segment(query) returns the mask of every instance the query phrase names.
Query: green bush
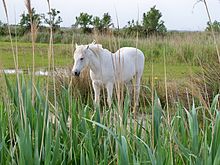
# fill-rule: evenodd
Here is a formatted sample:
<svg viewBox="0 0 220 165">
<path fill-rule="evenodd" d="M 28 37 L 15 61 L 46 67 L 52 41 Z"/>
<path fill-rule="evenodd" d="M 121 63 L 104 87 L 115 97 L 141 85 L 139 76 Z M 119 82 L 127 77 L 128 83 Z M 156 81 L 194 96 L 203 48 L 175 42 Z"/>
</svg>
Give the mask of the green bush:
<svg viewBox="0 0 220 165">
<path fill-rule="evenodd" d="M 36 42 L 43 43 L 48 43 L 50 39 L 50 34 L 45 32 L 39 32 L 37 35 Z"/>
</svg>

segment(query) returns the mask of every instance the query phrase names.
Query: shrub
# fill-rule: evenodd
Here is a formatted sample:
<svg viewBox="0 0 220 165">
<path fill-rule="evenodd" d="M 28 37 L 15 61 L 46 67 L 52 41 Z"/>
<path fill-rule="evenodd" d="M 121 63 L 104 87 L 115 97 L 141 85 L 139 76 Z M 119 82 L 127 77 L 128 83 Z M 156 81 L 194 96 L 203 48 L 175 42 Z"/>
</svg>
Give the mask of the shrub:
<svg viewBox="0 0 220 165">
<path fill-rule="evenodd" d="M 49 33 L 41 32 L 39 32 L 36 39 L 36 42 L 43 43 L 48 43 L 50 38 L 50 37 Z"/>
<path fill-rule="evenodd" d="M 8 34 L 7 24 L 5 24 L 0 21 L 0 36 L 4 36 Z"/>
<path fill-rule="evenodd" d="M 213 29 L 213 31 L 216 32 L 220 32 L 220 22 L 219 22 L 215 20 L 213 23 L 211 23 L 209 22 L 211 21 L 207 22 L 207 26 L 205 30 L 207 31 L 211 31 L 212 27 Z"/>
<path fill-rule="evenodd" d="M 70 86 L 70 89 L 74 99 L 76 100 L 80 100 L 81 103 L 85 104 L 92 105 L 92 92 L 91 81 L 89 75 L 89 69 L 85 69 L 81 72 L 80 77 L 76 77 L 71 74 L 71 67 L 61 70 L 57 70 L 55 75 L 57 76 L 55 77 L 56 83 L 56 92 L 58 96 L 62 93 L 59 92 L 63 90 L 61 89 L 68 89 Z M 53 91 L 53 88 L 52 83 L 51 81 L 50 91 Z"/>
</svg>

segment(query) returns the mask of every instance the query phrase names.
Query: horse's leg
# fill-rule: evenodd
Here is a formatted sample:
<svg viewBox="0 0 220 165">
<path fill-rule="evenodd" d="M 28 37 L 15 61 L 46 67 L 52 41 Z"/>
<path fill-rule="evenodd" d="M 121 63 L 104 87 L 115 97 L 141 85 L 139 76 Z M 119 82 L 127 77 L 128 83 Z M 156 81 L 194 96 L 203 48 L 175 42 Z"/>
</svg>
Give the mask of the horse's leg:
<svg viewBox="0 0 220 165">
<path fill-rule="evenodd" d="M 100 101 L 100 87 L 99 83 L 98 83 L 94 81 L 92 83 L 94 92 L 95 94 L 95 104 L 98 105 L 99 105 Z"/>
<path fill-rule="evenodd" d="M 133 98 L 132 95 L 133 88 L 132 84 L 132 80 L 128 81 L 125 83 L 128 90 L 129 98 L 130 104 L 131 106 Z"/>
<path fill-rule="evenodd" d="M 112 97 L 113 87 L 113 83 L 108 83 L 106 84 L 107 94 L 107 102 L 110 109 L 112 102 Z"/>
<path fill-rule="evenodd" d="M 136 79 L 135 90 L 135 106 L 138 107 L 139 105 L 139 101 L 140 87 L 140 83 L 141 75 L 140 77 L 137 73 Z"/>
</svg>

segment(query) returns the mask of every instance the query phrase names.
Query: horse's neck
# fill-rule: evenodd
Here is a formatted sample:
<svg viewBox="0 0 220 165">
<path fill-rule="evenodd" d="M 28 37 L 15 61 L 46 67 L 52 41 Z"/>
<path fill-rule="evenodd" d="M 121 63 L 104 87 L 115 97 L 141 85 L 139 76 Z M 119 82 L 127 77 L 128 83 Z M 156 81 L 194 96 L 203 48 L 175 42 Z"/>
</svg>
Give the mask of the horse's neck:
<svg viewBox="0 0 220 165">
<path fill-rule="evenodd" d="M 99 54 L 95 54 L 94 51 L 92 56 L 91 56 L 89 60 L 90 62 L 89 61 L 89 66 L 92 71 L 92 72 L 97 73 L 101 72 L 103 68 L 104 67 L 108 67 L 107 65 L 111 64 L 111 61 L 109 61 L 111 57 L 109 56 L 111 56 L 111 52 L 109 52 L 106 50 L 104 51 L 100 51 L 100 53 Z"/>
<path fill-rule="evenodd" d="M 97 73 L 99 69 L 99 62 L 97 58 L 96 56 L 95 58 L 94 54 L 91 58 L 90 56 L 89 63 L 89 68 L 95 73 Z"/>
</svg>

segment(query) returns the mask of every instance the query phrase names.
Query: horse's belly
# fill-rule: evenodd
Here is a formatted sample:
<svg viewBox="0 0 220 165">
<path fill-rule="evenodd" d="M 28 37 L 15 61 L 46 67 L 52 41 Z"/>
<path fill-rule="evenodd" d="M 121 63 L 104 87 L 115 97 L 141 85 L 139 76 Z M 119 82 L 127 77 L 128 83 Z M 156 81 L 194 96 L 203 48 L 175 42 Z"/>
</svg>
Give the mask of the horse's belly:
<svg viewBox="0 0 220 165">
<path fill-rule="evenodd" d="M 105 85 L 109 83 L 114 83 L 115 81 L 115 77 L 113 73 L 114 72 L 106 72 L 104 69 L 102 73 L 97 74 L 93 73 L 90 69 L 90 76 L 91 80 L 100 84 L 101 85 Z"/>
<path fill-rule="evenodd" d="M 135 67 L 131 65 L 124 65 L 124 66 L 117 68 L 116 75 L 117 82 L 118 81 L 130 81 L 135 75 L 136 74 Z"/>
</svg>

